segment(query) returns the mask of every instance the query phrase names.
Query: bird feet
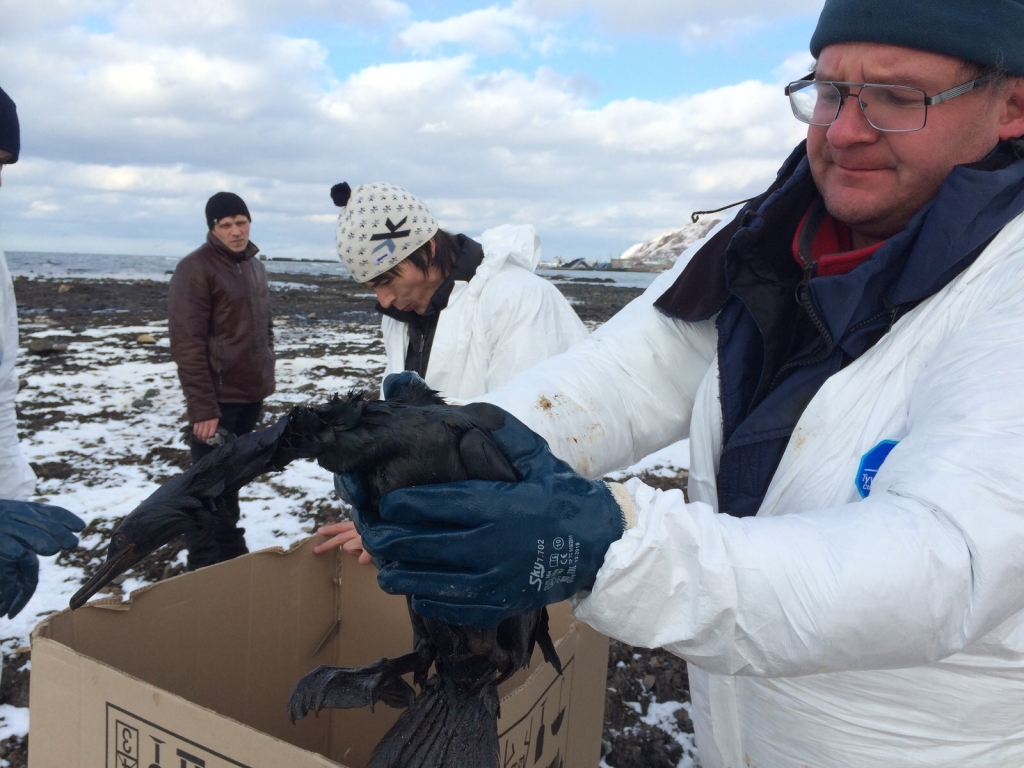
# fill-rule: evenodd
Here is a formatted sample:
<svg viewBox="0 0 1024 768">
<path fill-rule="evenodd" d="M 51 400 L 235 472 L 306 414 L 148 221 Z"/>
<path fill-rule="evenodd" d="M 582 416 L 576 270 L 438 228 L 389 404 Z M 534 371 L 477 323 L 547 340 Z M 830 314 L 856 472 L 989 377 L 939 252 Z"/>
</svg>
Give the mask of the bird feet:
<svg viewBox="0 0 1024 768">
<path fill-rule="evenodd" d="M 369 705 L 371 709 L 378 700 L 394 708 L 405 708 L 411 705 L 415 698 L 415 690 L 400 676 L 413 670 L 411 662 L 420 662 L 421 655 L 414 653 L 394 659 L 381 659 L 371 664 L 356 668 L 339 668 L 322 665 L 306 675 L 299 681 L 289 699 L 287 706 L 289 717 L 293 723 L 311 710 L 316 714 L 323 708 L 355 708 Z"/>
</svg>

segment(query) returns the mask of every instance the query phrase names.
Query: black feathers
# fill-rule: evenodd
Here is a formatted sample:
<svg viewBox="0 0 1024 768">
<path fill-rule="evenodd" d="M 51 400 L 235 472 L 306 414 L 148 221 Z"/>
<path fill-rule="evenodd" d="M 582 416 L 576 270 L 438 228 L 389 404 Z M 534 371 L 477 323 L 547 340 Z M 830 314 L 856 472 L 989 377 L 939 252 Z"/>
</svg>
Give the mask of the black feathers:
<svg viewBox="0 0 1024 768">
<path fill-rule="evenodd" d="M 504 413 L 490 405 L 449 406 L 417 376 L 401 374 L 385 382 L 386 401 L 372 400 L 358 394 L 335 398 L 318 408 L 297 407 L 269 429 L 244 435 L 212 452 L 186 472 L 165 484 L 116 526 L 106 563 L 72 600 L 72 607 L 80 606 L 99 589 L 151 551 L 184 532 L 214 524 L 220 510 L 219 495 L 237 490 L 263 473 L 281 469 L 296 458 L 314 459 L 329 472 L 356 473 L 367 494 L 367 512 L 377 514 L 381 497 L 396 488 L 473 479 L 512 482 L 518 479 L 514 468 L 496 446 L 490 433 L 504 424 Z M 535 646 L 539 644 L 546 660 L 562 671 L 549 633 L 546 609 L 510 618 L 492 629 L 461 627 L 419 616 L 409 609 L 416 644 L 409 654 L 352 669 L 319 667 L 300 680 L 287 705 L 292 721 L 320 709 L 372 706 L 379 702 L 405 709 L 395 726 L 380 742 L 369 764 L 373 768 L 495 768 L 498 763 L 498 684 L 529 663 Z M 411 673 L 420 690 L 418 694 L 401 676 Z"/>
</svg>

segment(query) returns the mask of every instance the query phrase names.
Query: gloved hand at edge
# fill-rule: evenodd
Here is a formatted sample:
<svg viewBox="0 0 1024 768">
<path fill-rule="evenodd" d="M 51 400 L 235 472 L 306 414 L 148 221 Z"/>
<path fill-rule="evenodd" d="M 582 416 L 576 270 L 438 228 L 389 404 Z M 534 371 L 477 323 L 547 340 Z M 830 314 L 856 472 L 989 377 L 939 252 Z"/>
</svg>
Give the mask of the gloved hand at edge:
<svg viewBox="0 0 1024 768">
<path fill-rule="evenodd" d="M 61 507 L 42 503 L 0 499 L 0 614 L 13 618 L 24 608 L 38 585 L 38 555 L 52 555 L 63 549 L 72 549 L 78 545 L 78 538 L 73 534 L 85 528 L 84 521 Z"/>
<path fill-rule="evenodd" d="M 400 489 L 387 494 L 381 501 L 380 522 L 368 521 L 361 532 L 364 548 L 385 562 L 377 579 L 384 591 L 413 595 L 413 609 L 423 616 L 469 626 L 494 626 L 506 618 L 558 602 L 592 587 L 609 546 L 621 537 L 633 510 L 627 493 L 614 494 L 607 484 L 586 479 L 552 454 L 543 438 L 506 412 L 504 426 L 492 433 L 496 443 L 524 480 L 516 483 L 474 481 Z"/>
</svg>

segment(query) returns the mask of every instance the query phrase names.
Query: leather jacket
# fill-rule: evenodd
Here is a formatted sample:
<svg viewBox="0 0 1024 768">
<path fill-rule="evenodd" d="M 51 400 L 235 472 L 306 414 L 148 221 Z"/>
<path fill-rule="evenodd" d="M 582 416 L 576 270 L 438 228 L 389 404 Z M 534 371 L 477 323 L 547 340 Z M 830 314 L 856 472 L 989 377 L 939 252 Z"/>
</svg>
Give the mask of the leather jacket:
<svg viewBox="0 0 1024 768">
<path fill-rule="evenodd" d="M 251 241 L 243 253 L 233 253 L 210 233 L 205 244 L 185 257 L 177 266 L 169 285 L 168 308 L 171 350 L 186 399 L 189 422 L 194 423 L 220 417 L 218 402 L 260 402 L 275 391 L 273 335 L 267 274 L 264 265 L 254 257 L 259 250 Z"/>
</svg>

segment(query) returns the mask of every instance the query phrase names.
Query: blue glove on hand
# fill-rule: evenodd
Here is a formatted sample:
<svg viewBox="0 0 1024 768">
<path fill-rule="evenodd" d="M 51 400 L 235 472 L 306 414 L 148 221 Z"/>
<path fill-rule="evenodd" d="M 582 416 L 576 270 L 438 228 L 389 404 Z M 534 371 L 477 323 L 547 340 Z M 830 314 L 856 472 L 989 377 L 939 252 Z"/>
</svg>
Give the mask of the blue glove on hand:
<svg viewBox="0 0 1024 768">
<path fill-rule="evenodd" d="M 334 487 L 340 498 L 352 507 L 352 518 L 357 531 L 361 534 L 368 524 L 380 521 L 377 515 L 370 510 L 367 492 L 356 474 L 352 472 L 334 473 Z"/>
<path fill-rule="evenodd" d="M 496 626 L 500 621 L 565 599 L 592 586 L 609 547 L 624 532 L 624 514 L 605 484 L 584 478 L 552 454 L 542 438 L 506 412 L 505 425 L 491 435 L 524 480 L 518 483 L 473 481 L 396 490 L 383 496 L 379 523 L 367 525 L 362 532 L 364 548 L 386 561 L 377 580 L 387 592 L 413 594 L 413 609 L 423 616 L 469 626 Z"/>
<path fill-rule="evenodd" d="M 48 504 L 10 500 L 0 500 L 0 614 L 12 618 L 20 612 L 35 591 L 38 581 L 38 555 L 52 555 L 63 549 L 71 549 L 77 546 L 78 538 L 72 533 L 83 530 L 85 524 L 81 519 L 63 508 Z"/>
</svg>

